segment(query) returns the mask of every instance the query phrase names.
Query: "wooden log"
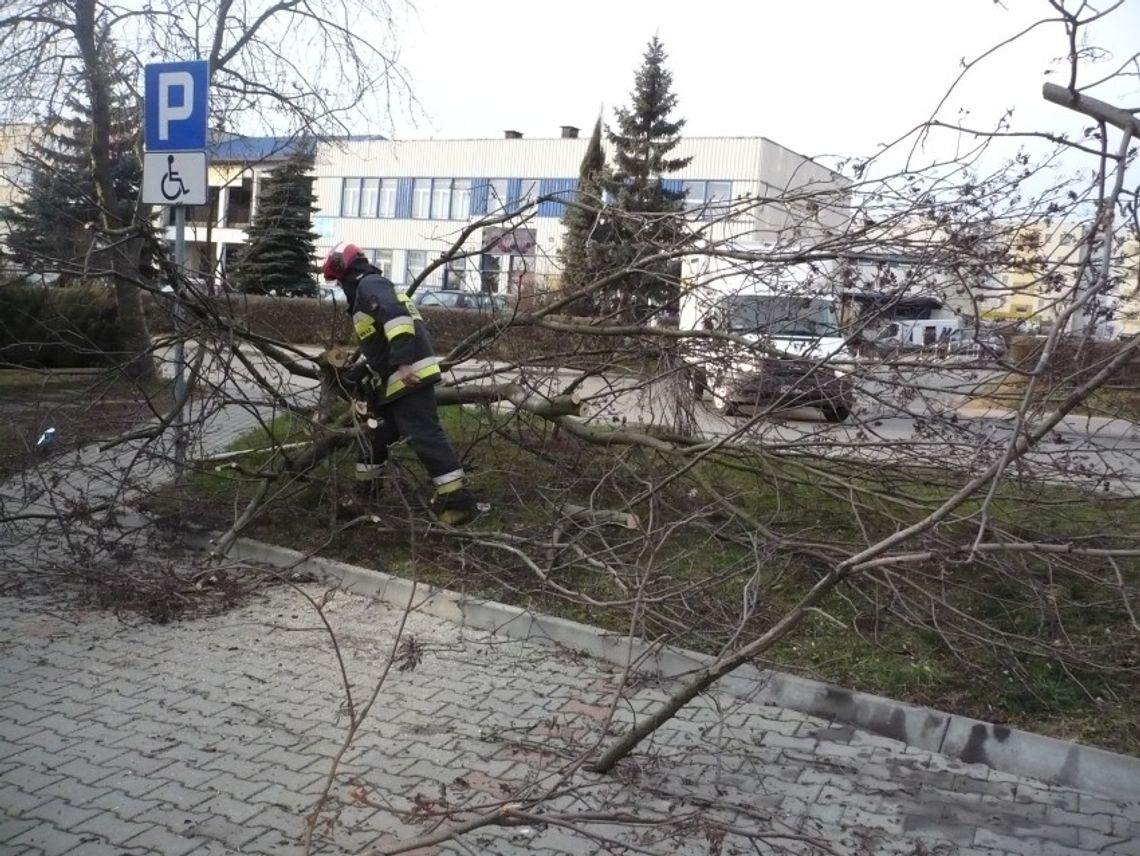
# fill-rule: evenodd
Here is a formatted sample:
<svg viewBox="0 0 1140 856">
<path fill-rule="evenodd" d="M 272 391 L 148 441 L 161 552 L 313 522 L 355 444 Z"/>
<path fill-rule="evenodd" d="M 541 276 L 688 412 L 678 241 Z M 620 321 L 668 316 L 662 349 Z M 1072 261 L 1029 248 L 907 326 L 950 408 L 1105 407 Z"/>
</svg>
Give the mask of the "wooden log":
<svg viewBox="0 0 1140 856">
<path fill-rule="evenodd" d="M 569 503 L 563 506 L 563 512 L 566 516 L 579 522 L 616 525 L 629 530 L 640 530 L 640 519 L 633 513 L 614 510 L 594 509 Z"/>
</svg>

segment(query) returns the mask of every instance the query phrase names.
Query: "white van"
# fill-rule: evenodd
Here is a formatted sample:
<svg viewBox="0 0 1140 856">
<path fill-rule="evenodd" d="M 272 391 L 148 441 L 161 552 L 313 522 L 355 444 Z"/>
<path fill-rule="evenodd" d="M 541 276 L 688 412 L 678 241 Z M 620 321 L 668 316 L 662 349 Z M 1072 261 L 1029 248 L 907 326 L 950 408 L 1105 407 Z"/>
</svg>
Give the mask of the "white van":
<svg viewBox="0 0 1140 856">
<path fill-rule="evenodd" d="M 833 293 L 834 271 L 833 263 L 768 261 L 769 256 L 787 257 L 790 253 L 762 244 L 738 244 L 683 259 L 679 329 L 717 332 L 733 338 L 685 338 L 683 352 L 692 372 L 695 391 L 730 416 L 756 408 L 783 409 L 817 407 L 828 421 L 840 422 L 847 418 L 853 406 L 854 388 L 846 370 L 852 360 L 839 326 L 838 305 Z"/>
</svg>

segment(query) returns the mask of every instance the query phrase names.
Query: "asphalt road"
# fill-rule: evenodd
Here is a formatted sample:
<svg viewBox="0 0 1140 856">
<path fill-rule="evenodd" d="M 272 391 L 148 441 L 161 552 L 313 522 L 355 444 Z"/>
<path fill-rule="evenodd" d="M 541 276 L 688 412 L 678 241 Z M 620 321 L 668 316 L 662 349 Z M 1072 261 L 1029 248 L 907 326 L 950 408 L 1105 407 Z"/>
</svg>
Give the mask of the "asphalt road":
<svg viewBox="0 0 1140 856">
<path fill-rule="evenodd" d="M 451 371 L 445 382 L 469 384 L 518 383 L 544 395 L 554 395 L 574 385 L 582 400 L 582 419 L 611 426 L 647 425 L 670 430 L 682 428 L 707 438 L 725 438 L 762 445 L 770 452 L 816 455 L 913 466 L 948 466 L 973 473 L 1001 458 L 1014 436 L 1016 421 L 1011 411 L 980 405 L 976 394 L 1000 376 L 995 369 L 966 365 L 915 365 L 903 368 L 862 370 L 854 413 L 842 424 L 827 423 L 815 409 L 801 409 L 757 416 L 725 417 L 707 402 L 698 402 L 678 375 L 648 379 L 628 373 L 582 378 L 569 369 L 508 368 L 501 364 L 464 363 Z M 1085 488 L 1140 496 L 1140 425 L 1119 419 L 1070 415 L 1009 474 L 1080 485 Z M 236 385 L 268 407 L 275 396 L 259 391 L 251 373 L 259 371 L 279 394 L 313 403 L 316 383 L 290 374 L 255 354 L 250 360 L 253 370 L 241 365 L 219 363 L 207 372 L 207 380 L 233 390 L 235 383 L 220 384 L 226 371 L 241 375 Z"/>
</svg>

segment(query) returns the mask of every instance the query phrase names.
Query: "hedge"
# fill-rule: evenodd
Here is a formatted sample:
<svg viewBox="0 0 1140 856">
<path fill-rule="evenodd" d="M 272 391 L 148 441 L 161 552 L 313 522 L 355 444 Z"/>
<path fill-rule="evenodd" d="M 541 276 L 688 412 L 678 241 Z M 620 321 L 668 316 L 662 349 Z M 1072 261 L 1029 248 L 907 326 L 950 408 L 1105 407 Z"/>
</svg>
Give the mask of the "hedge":
<svg viewBox="0 0 1140 856">
<path fill-rule="evenodd" d="M 0 363 L 48 369 L 100 366 L 113 362 L 120 348 L 113 288 L 102 284 L 83 284 L 60 289 L 21 285 L 0 285 Z M 285 342 L 309 345 L 350 345 L 353 340 L 351 323 L 342 303 L 334 304 L 313 299 L 231 295 L 208 299 L 208 308 L 251 332 Z M 654 342 L 637 342 L 624 337 L 569 334 L 520 324 L 480 350 L 481 357 L 510 361 L 529 361 L 557 355 L 560 364 L 583 367 L 614 361 L 643 363 L 654 358 Z M 1042 379 L 1051 387 L 1069 387 L 1090 377 L 1126 345 L 1120 342 L 1088 341 L 1081 337 L 1063 337 Z M 425 318 L 439 353 L 445 353 L 496 317 L 468 310 L 424 308 Z M 173 333 L 170 299 L 144 295 L 143 304 L 151 334 Z M 1024 336 L 1011 339 L 1009 357 L 1011 364 L 1026 370 L 1034 368 L 1046 339 Z M 1140 389 L 1140 356 L 1134 356 L 1108 383 L 1109 388 Z M 207 330 L 218 330 L 208 320 L 198 323 Z"/>
<path fill-rule="evenodd" d="M 330 346 L 354 343 L 351 322 L 343 303 L 334 304 L 313 299 L 242 295 L 212 298 L 206 303 L 209 309 L 252 333 L 294 344 Z M 479 351 L 481 357 L 509 361 L 533 360 L 537 357 L 575 353 L 575 357 L 567 357 L 563 364 L 573 366 L 592 365 L 628 355 L 630 343 L 614 336 L 575 335 L 526 325 L 517 325 Z M 421 309 L 438 353 L 444 354 L 478 330 L 495 319 L 508 320 L 508 316 L 495 316 L 473 311 L 429 307 Z M 172 333 L 173 327 L 168 300 L 147 298 L 145 302 L 151 334 Z M 208 330 L 211 326 L 207 320 L 204 325 Z"/>
<path fill-rule="evenodd" d="M 1092 341 L 1079 336 L 1066 336 L 1059 341 L 1051 359 L 1044 372 L 1042 379 L 1049 388 L 1075 386 L 1089 379 L 1122 350 L 1126 347 L 1126 343 L 1117 341 Z M 1046 341 L 1044 337 L 1019 336 L 1010 341 L 1009 362 L 1021 370 L 1029 371 L 1035 368 Z M 1140 389 L 1140 355 L 1135 354 L 1106 382 L 1106 387 L 1118 389 Z"/>
<path fill-rule="evenodd" d="M 114 362 L 120 348 L 113 288 L 103 284 L 49 289 L 21 285 L 0 287 L 0 362 L 47 369 L 105 365 Z M 354 340 L 351 322 L 343 303 L 334 304 L 313 299 L 242 295 L 208 298 L 199 312 L 191 311 L 189 335 L 212 335 L 223 330 L 211 317 L 217 315 L 255 334 L 298 345 L 351 345 Z M 643 365 L 657 357 L 662 347 L 669 348 L 671 340 L 636 340 L 628 337 L 565 333 L 528 325 L 515 325 L 479 348 L 479 357 L 514 362 L 535 362 L 547 357 L 567 367 L 592 367 L 613 362 Z M 424 316 L 438 352 L 443 355 L 493 320 L 509 321 L 508 316 L 495 316 L 468 310 L 424 308 Z M 143 307 L 151 335 L 173 334 L 172 302 L 168 297 L 143 294 Z M 583 324 L 583 318 L 561 318 Z"/>
<path fill-rule="evenodd" d="M 53 369 L 100 366 L 113 363 L 119 349 L 117 313 L 113 289 L 103 284 L 76 285 L 65 288 L 52 288 L 13 284 L 0 286 L 0 363 L 32 368 Z"/>
</svg>

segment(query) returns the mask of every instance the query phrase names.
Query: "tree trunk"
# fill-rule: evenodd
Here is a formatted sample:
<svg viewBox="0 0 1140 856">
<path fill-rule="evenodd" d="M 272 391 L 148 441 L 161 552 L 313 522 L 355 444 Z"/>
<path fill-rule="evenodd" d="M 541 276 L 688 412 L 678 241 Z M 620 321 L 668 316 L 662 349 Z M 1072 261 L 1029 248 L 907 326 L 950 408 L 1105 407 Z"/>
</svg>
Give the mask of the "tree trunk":
<svg viewBox="0 0 1140 856">
<path fill-rule="evenodd" d="M 76 19 L 75 34 L 84 65 L 84 76 L 92 111 L 91 165 L 96 198 L 100 210 L 99 221 L 100 230 L 105 236 L 115 235 L 115 245 L 109 260 L 114 282 L 122 353 L 117 357 L 120 367 L 128 377 L 138 381 L 150 381 L 156 374 L 154 362 L 150 355 L 150 338 L 143 311 L 140 291 L 136 284 L 143 237 L 125 237 L 121 231 L 134 224 L 123 222 L 115 192 L 110 159 L 110 140 L 112 123 L 110 86 L 98 43 L 94 3 L 81 2 L 74 5 Z"/>
</svg>

